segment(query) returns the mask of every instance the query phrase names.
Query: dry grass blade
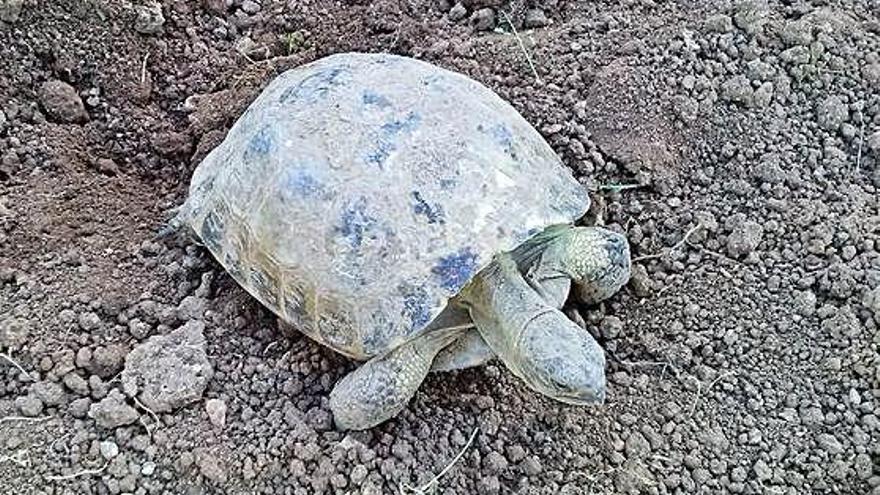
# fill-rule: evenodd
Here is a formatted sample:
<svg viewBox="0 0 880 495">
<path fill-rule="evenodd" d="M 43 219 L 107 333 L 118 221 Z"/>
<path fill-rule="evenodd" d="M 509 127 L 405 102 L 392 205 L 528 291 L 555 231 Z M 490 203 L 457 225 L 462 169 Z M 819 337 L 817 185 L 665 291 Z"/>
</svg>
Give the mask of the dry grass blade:
<svg viewBox="0 0 880 495">
<path fill-rule="evenodd" d="M 440 478 L 444 476 L 461 458 L 473 442 L 478 432 L 479 428 L 475 428 L 464 446 L 445 468 L 439 473 L 426 483 L 419 487 L 414 487 L 404 484 L 401 487 L 400 491 L 402 495 L 427 495 L 434 492 L 438 485 Z"/>
<path fill-rule="evenodd" d="M 659 253 L 641 256 L 632 259 L 633 262 L 637 262 L 646 260 L 659 258 L 665 255 L 675 252 L 688 242 L 689 237 L 703 226 L 698 222 L 695 226 L 686 232 L 682 239 L 670 248 Z"/>
<path fill-rule="evenodd" d="M 691 409 L 689 413 L 689 417 L 693 416 L 703 393 L 703 389 L 701 384 L 698 380 L 697 385 L 697 390 L 695 398 L 692 404 Z M 725 378 L 737 374 L 733 371 L 721 374 L 717 377 L 706 387 L 705 392 L 707 393 L 721 380 Z"/>
<path fill-rule="evenodd" d="M 17 421 L 22 422 L 42 422 L 48 420 L 52 418 L 52 416 L 36 417 L 12 416 L 8 416 L 0 418 L 0 423 Z"/>
<path fill-rule="evenodd" d="M 619 192 L 624 190 L 635 189 L 644 187 L 646 186 L 642 184 L 633 183 L 631 184 L 612 184 L 600 185 L 598 189 L 604 191 Z"/>
<path fill-rule="evenodd" d="M 15 367 L 24 375 L 31 381 L 35 381 L 26 370 L 7 354 L 4 353 L 0 353 L 0 358 L 6 361 Z"/>
<path fill-rule="evenodd" d="M 857 153 L 857 157 L 855 165 L 855 172 L 857 173 L 860 169 L 860 164 L 862 155 L 863 141 L 864 131 L 865 119 L 866 118 L 862 117 L 860 125 L 859 138 Z"/>
<path fill-rule="evenodd" d="M 30 460 L 29 453 L 28 449 L 21 449 L 14 454 L 10 456 L 4 455 L 0 457 L 0 464 L 7 462 L 13 463 L 21 467 L 30 467 Z"/>
<path fill-rule="evenodd" d="M 152 410 L 146 406 L 140 401 L 135 397 L 131 398 L 137 406 L 149 414 L 152 418 L 155 424 L 161 424 L 158 415 Z"/>
<path fill-rule="evenodd" d="M 536 82 L 541 83 L 542 81 L 538 74 L 530 54 L 526 48 L 524 43 L 508 14 L 503 10 L 499 10 L 505 19 L 505 22 L 509 25 L 514 36 L 517 40 L 520 47 L 535 78 Z"/>
<path fill-rule="evenodd" d="M 110 462 L 108 460 L 102 467 L 95 469 L 87 469 L 66 475 L 49 476 L 45 478 L 52 481 L 60 481 L 74 479 L 79 477 L 93 475 L 102 473 L 109 466 Z"/>
</svg>

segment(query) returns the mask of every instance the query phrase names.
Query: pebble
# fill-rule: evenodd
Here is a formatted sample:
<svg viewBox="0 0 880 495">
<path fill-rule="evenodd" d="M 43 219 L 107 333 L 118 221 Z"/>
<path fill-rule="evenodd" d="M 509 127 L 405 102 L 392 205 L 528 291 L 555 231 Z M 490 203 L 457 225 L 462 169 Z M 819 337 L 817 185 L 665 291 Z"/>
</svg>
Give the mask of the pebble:
<svg viewBox="0 0 880 495">
<path fill-rule="evenodd" d="M 35 394 L 28 394 L 26 395 L 17 397 L 14 402 L 17 408 L 23 416 L 30 417 L 35 417 L 41 414 L 44 406 L 41 400 Z"/>
<path fill-rule="evenodd" d="M 522 461 L 521 465 L 524 473 L 528 476 L 536 476 L 540 474 L 543 469 L 539 459 L 533 456 L 530 456 Z"/>
<path fill-rule="evenodd" d="M 529 9 L 526 13 L 523 23 L 526 28 L 538 28 L 547 26 L 550 22 L 543 9 Z"/>
<path fill-rule="evenodd" d="M 138 345 L 130 352 L 125 361 L 125 366 L 120 377 L 124 392 L 131 397 L 138 396 L 143 404 L 155 412 L 169 412 L 199 400 L 213 374 L 213 368 L 207 357 L 205 349 L 204 322 L 192 320 L 167 335 L 157 335 Z"/>
<path fill-rule="evenodd" d="M 262 8 L 260 4 L 252 0 L 246 0 L 241 3 L 241 10 L 250 15 L 256 14 L 260 12 Z"/>
<path fill-rule="evenodd" d="M 153 461 L 148 461 L 141 465 L 141 474 L 147 477 L 152 476 L 155 472 L 157 466 Z"/>
<path fill-rule="evenodd" d="M 136 15 L 134 29 L 141 34 L 152 35 L 160 33 L 165 22 L 164 16 L 162 12 L 162 5 L 157 2 L 152 2 L 145 5 L 139 5 L 135 7 Z"/>
<path fill-rule="evenodd" d="M 88 120 L 88 116 L 81 98 L 72 86 L 60 80 L 51 80 L 43 83 L 39 88 L 38 92 L 39 102 L 50 118 L 62 123 L 83 123 Z"/>
<path fill-rule="evenodd" d="M 109 429 L 115 429 L 115 428 L 133 423 L 140 417 L 137 411 L 126 403 L 124 397 L 117 389 L 113 389 L 106 397 L 99 402 L 91 405 L 89 409 L 88 416 L 96 421 L 99 426 Z"/>
<path fill-rule="evenodd" d="M 707 18 L 704 25 L 709 32 L 720 33 L 729 33 L 734 29 L 732 20 L 730 16 L 723 14 L 716 14 Z"/>
<path fill-rule="evenodd" d="M 470 18 L 470 23 L 474 30 L 479 31 L 487 31 L 493 29 L 495 25 L 495 16 L 494 11 L 490 8 L 483 8 L 473 12 Z"/>
<path fill-rule="evenodd" d="M 837 131 L 840 127 L 849 117 L 849 111 L 848 107 L 839 96 L 830 96 L 818 103 L 816 111 L 819 125 L 829 131 Z"/>
<path fill-rule="evenodd" d="M 722 98 L 726 100 L 746 106 L 750 106 L 753 104 L 754 92 L 748 77 L 744 75 L 738 75 L 729 79 L 722 84 L 721 89 Z"/>
<path fill-rule="evenodd" d="M 80 328 L 88 332 L 89 331 L 97 330 L 100 327 L 101 321 L 100 317 L 94 312 L 84 312 L 80 313 L 77 320 Z"/>
<path fill-rule="evenodd" d="M 734 227 L 727 240 L 727 251 L 730 256 L 734 258 L 739 258 L 751 253 L 757 248 L 761 241 L 763 236 L 763 227 L 759 224 L 753 221 L 748 220 L 739 223 Z"/>
<path fill-rule="evenodd" d="M 24 0 L 0 0 L 0 21 L 8 23 L 15 23 L 19 18 L 22 11 Z"/>
<path fill-rule="evenodd" d="M 450 10 L 448 13 L 448 17 L 451 21 L 455 22 L 459 21 L 463 19 L 467 16 L 467 10 L 462 3 L 456 3 Z"/>
<path fill-rule="evenodd" d="M 100 453 L 105 460 L 110 460 L 116 457 L 119 453 L 119 447 L 115 442 L 107 440 L 109 441 L 103 441 L 99 443 L 99 449 Z"/>
<path fill-rule="evenodd" d="M 217 399 L 208 399 L 205 403 L 205 407 L 209 420 L 213 426 L 221 429 L 225 426 L 227 407 L 224 401 Z"/>
<path fill-rule="evenodd" d="M 218 457 L 208 448 L 202 447 L 195 449 L 194 453 L 197 465 L 201 474 L 209 480 L 219 484 L 225 483 L 227 479 L 227 470 L 222 460 Z"/>
<path fill-rule="evenodd" d="M 48 381 L 42 381 L 32 385 L 30 391 L 34 395 L 46 406 L 51 407 L 58 406 L 66 402 L 66 395 L 62 387 L 59 383 Z"/>
<path fill-rule="evenodd" d="M 89 398 L 85 397 L 76 399 L 70 402 L 68 406 L 68 412 L 75 418 L 81 419 L 86 418 L 91 402 Z"/>
</svg>

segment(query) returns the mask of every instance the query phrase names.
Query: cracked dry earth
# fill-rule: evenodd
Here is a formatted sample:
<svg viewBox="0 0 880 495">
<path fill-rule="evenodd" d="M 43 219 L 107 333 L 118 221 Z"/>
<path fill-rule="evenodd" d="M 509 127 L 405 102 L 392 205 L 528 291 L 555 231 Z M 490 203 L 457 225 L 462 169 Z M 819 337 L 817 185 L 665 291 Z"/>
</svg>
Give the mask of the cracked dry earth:
<svg viewBox="0 0 880 495">
<path fill-rule="evenodd" d="M 463 456 L 427 494 L 880 494 L 880 10 L 873 0 L 675 2 L 670 0 L 576 1 L 430 0 L 326 1 L 226 0 L 142 2 L 95 0 L 0 0 L 0 448 L 0 494 L 198 494 L 202 493 L 355 494 L 413 493 L 463 450 Z M 227 276 L 202 248 L 182 240 L 153 240 L 171 208 L 182 201 L 193 168 L 267 82 L 283 70 L 328 54 L 347 50 L 384 51 L 418 57 L 467 74 L 496 90 L 538 128 L 595 198 L 590 220 L 626 233 L 638 262 L 631 284 L 601 307 L 567 307 L 568 314 L 598 338 L 608 354 L 609 397 L 603 407 L 571 408 L 533 394 L 497 363 L 478 369 L 432 376 L 400 417 L 370 431 L 346 434 L 334 431 L 327 403 L 328 391 L 354 364 L 301 336 L 278 331 L 275 319 Z M 157 384 L 172 379 L 174 393 Z"/>
</svg>

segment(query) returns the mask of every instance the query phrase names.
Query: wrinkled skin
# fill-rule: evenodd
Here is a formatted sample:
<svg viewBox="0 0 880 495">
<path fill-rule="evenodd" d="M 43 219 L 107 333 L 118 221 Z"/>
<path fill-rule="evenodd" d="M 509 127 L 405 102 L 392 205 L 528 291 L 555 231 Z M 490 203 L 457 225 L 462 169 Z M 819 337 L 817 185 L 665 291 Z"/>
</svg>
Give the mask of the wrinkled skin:
<svg viewBox="0 0 880 495">
<path fill-rule="evenodd" d="M 626 283 L 630 275 L 630 255 L 626 240 L 620 235 L 601 228 L 576 227 L 551 229 L 529 241 L 511 254 L 501 254 L 469 284 L 451 304 L 453 308 L 425 334 L 369 361 L 337 383 L 330 396 L 330 405 L 339 429 L 367 429 L 392 418 L 406 406 L 428 373 L 439 353 L 444 361 L 437 369 L 453 369 L 481 364 L 495 355 L 533 390 L 564 403 L 582 405 L 603 403 L 605 396 L 604 353 L 596 341 L 559 311 L 574 284 L 574 295 L 583 303 L 596 303 L 611 296 Z M 470 316 L 474 326 L 461 323 L 463 310 Z"/>
</svg>

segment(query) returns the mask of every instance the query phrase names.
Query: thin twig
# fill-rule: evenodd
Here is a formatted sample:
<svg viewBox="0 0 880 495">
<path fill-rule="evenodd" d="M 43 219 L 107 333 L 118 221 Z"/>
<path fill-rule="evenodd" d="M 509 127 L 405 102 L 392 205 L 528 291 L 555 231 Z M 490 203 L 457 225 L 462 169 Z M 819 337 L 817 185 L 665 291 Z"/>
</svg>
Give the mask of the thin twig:
<svg viewBox="0 0 880 495">
<path fill-rule="evenodd" d="M 692 417 L 696 409 L 701 397 L 702 393 L 702 382 L 698 381 L 697 386 L 698 386 L 696 395 L 690 410 L 689 417 Z M 718 383 L 722 379 L 729 376 L 735 375 L 737 373 L 734 371 L 729 371 L 729 372 L 721 374 L 712 381 L 706 388 L 705 392 L 708 393 L 714 385 Z"/>
<path fill-rule="evenodd" d="M 741 262 L 735 259 L 725 255 L 719 252 L 714 251 L 707 248 L 696 245 L 688 241 L 687 244 L 690 247 L 698 250 L 706 254 L 708 254 L 717 258 L 728 261 L 735 264 L 741 264 Z"/>
<path fill-rule="evenodd" d="M 419 487 L 412 487 L 406 484 L 402 484 L 401 489 L 401 494 L 405 494 L 410 493 L 414 495 L 426 495 L 435 489 L 441 477 L 445 475 L 464 454 L 473 442 L 478 432 L 479 428 L 475 428 L 464 446 L 446 467 L 425 484 Z"/>
<path fill-rule="evenodd" d="M 135 404 L 139 407 L 145 411 L 150 414 L 153 419 L 155 424 L 159 425 L 160 421 L 158 415 L 153 411 L 138 400 L 136 396 L 132 398 Z M 149 433 L 149 428 L 148 431 Z"/>
<path fill-rule="evenodd" d="M 25 467 L 26 468 L 30 466 L 30 462 L 29 453 L 28 449 L 21 449 L 14 454 L 10 456 L 4 455 L 0 457 L 0 464 L 7 462 L 11 462 L 21 467 Z"/>
<path fill-rule="evenodd" d="M 865 119 L 864 116 L 861 119 L 858 147 L 857 154 L 857 159 L 855 165 L 855 172 L 857 173 L 860 169 L 860 165 L 862 154 L 863 139 Z"/>
<path fill-rule="evenodd" d="M 48 420 L 52 418 L 52 416 L 36 417 L 12 416 L 8 416 L 0 418 L 0 423 L 16 421 L 25 422 L 40 422 Z"/>
<path fill-rule="evenodd" d="M 58 481 L 74 479 L 79 477 L 98 474 L 102 473 L 109 465 L 111 461 L 107 461 L 102 467 L 95 469 L 87 469 L 77 472 L 66 475 L 49 476 L 45 479 L 52 481 Z"/>
<path fill-rule="evenodd" d="M 144 57 L 141 67 L 141 71 L 140 84 L 143 85 L 145 84 L 146 80 L 147 61 L 150 56 L 150 52 L 148 51 Z"/>
<path fill-rule="evenodd" d="M 673 246 L 667 250 L 655 254 L 640 256 L 632 259 L 633 262 L 637 262 L 652 259 L 659 258 L 672 253 L 676 251 L 682 247 L 687 242 L 689 237 L 700 228 L 702 227 L 702 224 L 698 223 L 692 228 L 686 232 L 682 239 Z"/>
<path fill-rule="evenodd" d="M 601 185 L 597 188 L 600 190 L 608 190 L 614 192 L 619 192 L 625 190 L 641 188 L 646 186 L 644 184 L 632 183 L 627 184 L 613 184 Z"/>
<path fill-rule="evenodd" d="M 0 353 L 0 358 L 2 358 L 15 367 L 31 381 L 37 381 L 32 377 L 31 377 L 29 373 L 10 356 L 4 353 Z"/>
<path fill-rule="evenodd" d="M 280 343 L 277 339 L 274 341 L 270 342 L 264 349 L 262 353 L 263 357 L 264 356 L 274 347 Z"/>
<path fill-rule="evenodd" d="M 525 45 L 520 36 L 509 16 L 504 10 L 500 10 L 506 21 L 511 28 L 513 34 L 517 40 L 521 49 L 525 56 L 528 64 L 535 78 L 537 83 L 543 83 L 535 67 L 531 57 L 525 46 Z"/>
</svg>

